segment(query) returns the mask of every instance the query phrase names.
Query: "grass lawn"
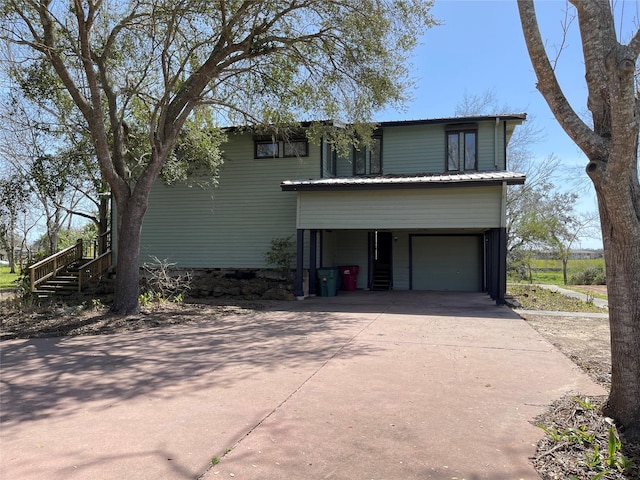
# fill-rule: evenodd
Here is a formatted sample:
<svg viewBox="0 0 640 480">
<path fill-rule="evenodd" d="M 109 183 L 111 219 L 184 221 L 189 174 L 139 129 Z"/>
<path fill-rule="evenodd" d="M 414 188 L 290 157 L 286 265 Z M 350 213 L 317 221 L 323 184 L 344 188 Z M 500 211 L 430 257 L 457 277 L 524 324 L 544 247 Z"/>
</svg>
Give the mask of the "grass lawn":
<svg viewBox="0 0 640 480">
<path fill-rule="evenodd" d="M 599 308 L 592 304 L 578 299 L 568 297 L 559 293 L 553 292 L 545 288 L 534 285 L 507 285 L 507 293 L 517 299 L 524 310 L 539 310 L 558 311 L 581 312 L 606 313 L 606 309 Z"/>
<path fill-rule="evenodd" d="M 531 259 L 532 274 L 531 283 L 555 285 L 572 290 L 578 291 L 585 293 L 584 291 L 573 285 L 564 285 L 562 270 L 562 264 L 560 260 L 544 259 Z M 569 260 L 567 267 L 567 276 L 569 280 L 572 275 L 590 268 L 600 268 L 604 269 L 604 259 L 582 259 L 578 260 Z M 529 283 L 529 279 L 523 279 L 514 277 L 509 274 L 508 281 L 514 283 Z M 606 295 L 588 292 L 599 298 L 607 299 Z"/>
<path fill-rule="evenodd" d="M 16 288 L 15 280 L 17 280 L 19 276 L 19 273 L 13 274 L 10 273 L 10 268 L 7 266 L 0 266 L 0 290 L 11 289 Z"/>
</svg>

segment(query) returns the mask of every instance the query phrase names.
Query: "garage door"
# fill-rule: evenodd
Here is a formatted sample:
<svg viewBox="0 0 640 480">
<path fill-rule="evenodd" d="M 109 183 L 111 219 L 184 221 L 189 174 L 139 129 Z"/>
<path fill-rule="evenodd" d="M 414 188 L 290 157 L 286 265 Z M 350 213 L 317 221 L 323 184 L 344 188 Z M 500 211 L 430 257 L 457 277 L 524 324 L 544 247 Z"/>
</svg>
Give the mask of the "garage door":
<svg viewBox="0 0 640 480">
<path fill-rule="evenodd" d="M 478 236 L 411 236 L 411 290 L 459 291 L 483 291 L 483 272 L 482 237 Z"/>
</svg>

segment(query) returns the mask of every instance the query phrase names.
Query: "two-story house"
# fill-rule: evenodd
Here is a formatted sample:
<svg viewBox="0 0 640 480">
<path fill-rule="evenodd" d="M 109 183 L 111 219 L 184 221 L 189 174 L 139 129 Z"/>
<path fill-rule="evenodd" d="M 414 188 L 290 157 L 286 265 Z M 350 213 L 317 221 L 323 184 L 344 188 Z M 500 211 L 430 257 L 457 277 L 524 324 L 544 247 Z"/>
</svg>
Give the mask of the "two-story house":
<svg viewBox="0 0 640 480">
<path fill-rule="evenodd" d="M 303 271 L 309 271 L 309 294 L 317 291 L 316 270 L 320 267 L 359 266 L 357 288 L 367 289 L 485 291 L 498 302 L 503 302 L 506 286 L 506 263 L 505 200 L 508 185 L 524 183 L 525 175 L 508 171 L 506 148 L 514 129 L 526 119 L 525 113 L 469 117 L 387 122 L 380 123 L 368 147 L 353 150 L 348 158 L 339 157 L 324 140 L 320 145 L 310 144 L 304 136 L 284 139 L 258 136 L 244 130 L 229 130 L 217 187 L 206 188 L 158 184 L 153 188 L 142 232 L 141 259 L 147 262 L 151 256 L 167 259 L 180 267 L 219 269 L 266 269 L 265 256 L 272 239 L 295 236 L 297 245 L 296 296 L 303 297 Z"/>
</svg>

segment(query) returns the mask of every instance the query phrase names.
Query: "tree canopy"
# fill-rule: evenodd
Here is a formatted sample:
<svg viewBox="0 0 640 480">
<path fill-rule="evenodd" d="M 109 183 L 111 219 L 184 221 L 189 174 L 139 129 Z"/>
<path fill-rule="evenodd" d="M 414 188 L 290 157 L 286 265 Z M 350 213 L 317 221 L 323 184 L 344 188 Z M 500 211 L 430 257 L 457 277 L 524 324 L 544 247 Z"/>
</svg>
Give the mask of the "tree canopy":
<svg viewBox="0 0 640 480">
<path fill-rule="evenodd" d="M 285 128 L 298 120 L 339 119 L 358 126 L 365 124 L 375 111 L 390 104 L 402 104 L 410 82 L 406 60 L 421 33 L 435 23 L 429 12 L 432 3 L 419 0 L 82 0 L 6 0 L 1 9 L 0 35 L 9 47 L 6 56 L 20 69 L 34 69 L 36 79 L 51 76 L 56 81 L 36 83 L 35 95 L 51 97 L 50 107 L 60 112 L 70 109 L 89 135 L 104 179 L 109 183 L 118 211 L 118 254 L 114 311 L 125 314 L 138 310 L 138 277 L 140 232 L 150 189 L 160 173 L 190 155 L 179 156 L 175 148 L 185 131 L 195 133 L 223 125 L 268 125 L 274 128 Z M 219 144 L 218 137 L 199 134 L 188 144 L 215 163 Z"/>
</svg>

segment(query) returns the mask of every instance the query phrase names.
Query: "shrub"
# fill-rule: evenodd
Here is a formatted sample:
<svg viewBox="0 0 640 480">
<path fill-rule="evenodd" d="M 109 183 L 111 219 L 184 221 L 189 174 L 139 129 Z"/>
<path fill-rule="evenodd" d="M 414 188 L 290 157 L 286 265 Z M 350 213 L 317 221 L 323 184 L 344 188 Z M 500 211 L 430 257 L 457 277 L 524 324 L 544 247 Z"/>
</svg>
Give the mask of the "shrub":
<svg viewBox="0 0 640 480">
<path fill-rule="evenodd" d="M 290 279 L 293 266 L 296 258 L 295 243 L 292 236 L 282 238 L 275 238 L 271 240 L 271 246 L 269 250 L 265 255 L 265 262 L 271 266 L 275 266 L 279 274 L 288 280 Z"/>
<path fill-rule="evenodd" d="M 606 277 L 605 273 L 604 268 L 600 267 L 590 267 L 574 273 L 570 276 L 569 280 L 569 284 L 574 285 L 606 285 Z"/>
</svg>

